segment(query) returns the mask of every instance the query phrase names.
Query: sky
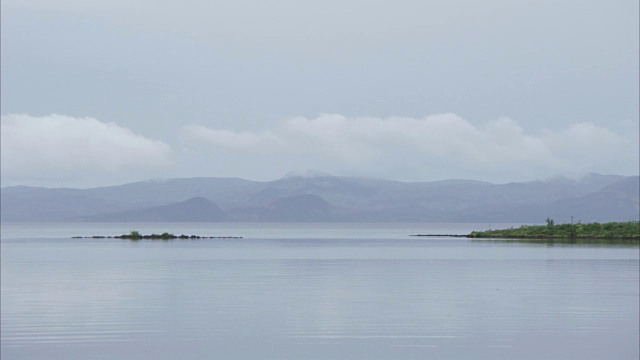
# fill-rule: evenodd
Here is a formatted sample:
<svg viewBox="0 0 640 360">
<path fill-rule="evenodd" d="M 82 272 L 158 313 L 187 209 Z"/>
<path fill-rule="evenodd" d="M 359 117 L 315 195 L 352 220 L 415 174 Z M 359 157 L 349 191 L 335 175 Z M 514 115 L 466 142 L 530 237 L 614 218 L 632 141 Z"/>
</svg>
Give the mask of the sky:
<svg viewBox="0 0 640 360">
<path fill-rule="evenodd" d="M 267 0 L 168 1 L 164 0 L 3 0 L 1 4 L 1 186 L 91 187 L 162 178 L 191 177 L 238 177 L 255 180 L 274 180 L 292 172 L 374 177 L 407 181 L 473 179 L 501 183 L 594 173 L 628 175 L 639 174 L 639 4 L 637 0 L 483 0 L 325 0 L 321 1 Z"/>
</svg>

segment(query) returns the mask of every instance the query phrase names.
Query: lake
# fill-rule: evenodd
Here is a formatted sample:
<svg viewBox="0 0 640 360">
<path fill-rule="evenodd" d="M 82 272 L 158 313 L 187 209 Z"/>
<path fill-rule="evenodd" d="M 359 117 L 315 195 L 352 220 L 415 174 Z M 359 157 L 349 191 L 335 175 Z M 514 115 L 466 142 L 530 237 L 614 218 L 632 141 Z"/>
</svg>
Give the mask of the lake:
<svg viewBox="0 0 640 360">
<path fill-rule="evenodd" d="M 1 359 L 487 359 L 639 359 L 639 291 L 640 255 L 638 246 L 613 246 L 555 245 L 476 241 L 464 238 L 414 237 L 410 234 L 466 234 L 473 230 L 507 227 L 513 224 L 284 224 L 262 223 L 182 224 L 76 223 L 25 224 L 3 223 L 1 241 Z M 132 231 L 211 236 L 242 236 L 242 239 L 159 240 L 75 239 L 71 236 L 118 235 Z"/>
</svg>

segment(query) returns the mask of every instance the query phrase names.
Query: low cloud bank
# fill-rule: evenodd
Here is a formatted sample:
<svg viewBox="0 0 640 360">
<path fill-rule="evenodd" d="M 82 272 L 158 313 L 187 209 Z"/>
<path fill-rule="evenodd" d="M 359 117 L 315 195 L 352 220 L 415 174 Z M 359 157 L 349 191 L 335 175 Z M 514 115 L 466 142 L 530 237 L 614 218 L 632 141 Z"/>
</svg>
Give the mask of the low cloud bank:
<svg viewBox="0 0 640 360">
<path fill-rule="evenodd" d="M 32 182 L 38 180 L 75 181 L 89 177 L 110 176 L 122 172 L 161 167 L 171 164 L 173 155 L 171 148 L 163 142 L 146 138 L 114 123 L 103 122 L 94 118 L 80 118 L 55 114 L 43 116 L 33 116 L 26 114 L 10 114 L 1 116 L 1 167 L 3 180 Z"/>
<path fill-rule="evenodd" d="M 10 114 L 2 117 L 1 159 L 2 185 L 88 186 L 105 185 L 161 177 L 166 178 L 200 176 L 238 177 L 261 180 L 274 179 L 290 172 L 312 169 L 335 175 L 367 176 L 412 181 L 423 181 L 457 178 L 475 179 L 496 182 L 523 181 L 565 175 L 578 176 L 593 172 L 608 174 L 634 175 L 639 173 L 639 132 L 637 123 L 628 122 L 626 131 L 617 131 L 587 123 L 578 123 L 561 130 L 544 129 L 534 134 L 528 133 L 515 121 L 505 117 L 476 125 L 455 114 L 441 114 L 418 118 L 396 117 L 385 118 L 367 117 L 349 117 L 337 114 L 325 114 L 315 118 L 295 117 L 260 132 L 244 132 L 193 125 L 182 128 L 178 136 L 182 150 L 177 155 L 166 143 L 136 134 L 126 127 L 92 118 L 82 118 L 60 115 L 33 116 L 25 114 Z"/>
<path fill-rule="evenodd" d="M 259 133 L 243 132 L 208 128 L 198 125 L 188 126 L 182 130 L 189 140 L 198 140 L 211 146 L 209 154 L 223 165 L 231 152 L 234 162 L 244 158 L 246 163 L 251 163 L 253 172 L 282 174 L 292 169 L 310 168 L 338 174 L 373 176 L 411 180 L 426 180 L 448 178 L 473 178 L 499 182 L 536 179 L 565 174 L 579 175 L 593 172 L 623 174 L 637 174 L 639 170 L 638 141 L 638 126 L 632 126 L 625 133 L 616 133 L 606 128 L 587 123 L 578 123 L 560 131 L 544 130 L 537 134 L 529 134 L 514 120 L 504 117 L 477 126 L 455 114 L 441 114 L 418 118 L 395 117 L 387 118 L 365 117 L 348 117 L 337 114 L 324 114 L 314 119 L 298 117 L 287 120 L 277 127 Z M 251 176 L 241 167 L 227 161 L 226 167 L 236 175 Z"/>
</svg>

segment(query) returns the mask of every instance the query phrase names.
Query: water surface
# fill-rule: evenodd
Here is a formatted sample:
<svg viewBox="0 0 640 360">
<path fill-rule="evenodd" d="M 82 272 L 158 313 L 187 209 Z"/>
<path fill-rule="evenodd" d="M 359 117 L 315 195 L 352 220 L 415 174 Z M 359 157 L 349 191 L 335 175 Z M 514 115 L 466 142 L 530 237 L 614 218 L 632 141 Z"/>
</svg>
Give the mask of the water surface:
<svg viewBox="0 0 640 360">
<path fill-rule="evenodd" d="M 466 233 L 488 225 L 478 224 L 176 224 L 138 224 L 135 229 L 145 233 L 166 231 L 207 236 L 241 236 L 245 238 L 130 242 L 118 239 L 69 239 L 75 235 L 117 235 L 133 230 L 130 224 L 2 224 L 1 359 L 493 359 L 637 359 L 639 355 L 639 247 L 543 245 L 472 241 L 458 238 L 415 238 L 407 235 L 418 233 Z"/>
</svg>

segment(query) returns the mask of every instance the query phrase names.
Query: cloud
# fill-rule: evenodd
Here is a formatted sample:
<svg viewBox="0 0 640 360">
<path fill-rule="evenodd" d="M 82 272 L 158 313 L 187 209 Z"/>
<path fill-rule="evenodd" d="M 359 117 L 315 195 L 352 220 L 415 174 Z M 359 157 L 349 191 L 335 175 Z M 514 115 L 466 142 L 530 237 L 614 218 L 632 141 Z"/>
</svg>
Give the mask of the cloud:
<svg viewBox="0 0 640 360">
<path fill-rule="evenodd" d="M 245 150 L 250 151 L 257 149 L 261 150 L 270 148 L 277 147 L 279 141 L 276 137 L 269 133 L 257 134 L 245 132 L 238 133 L 233 131 L 225 130 L 216 130 L 197 125 L 191 125 L 183 128 L 184 133 L 189 137 L 213 144 L 216 144 L 222 147 L 241 151 Z"/>
<path fill-rule="evenodd" d="M 148 139 L 112 122 L 106 123 L 93 118 L 79 118 L 55 114 L 37 117 L 26 114 L 10 114 L 1 116 L 1 165 L 3 181 L 10 180 L 32 181 L 37 179 L 44 180 L 62 180 L 79 179 L 94 176 L 110 175 L 166 166 L 172 163 L 173 153 L 168 145 L 160 141 Z"/>
<path fill-rule="evenodd" d="M 204 141 L 214 148 L 209 154 L 214 157 L 223 153 L 244 154 L 234 159 L 234 163 L 251 163 L 254 174 L 258 170 L 285 173 L 289 170 L 310 168 L 343 175 L 360 175 L 412 180 L 427 180 L 449 178 L 474 178 L 495 181 L 520 181 L 566 174 L 582 174 L 592 172 L 624 174 L 638 173 L 638 130 L 622 133 L 616 133 L 606 128 L 587 123 L 578 123 L 560 131 L 544 130 L 537 134 L 529 134 L 515 121 L 506 117 L 493 120 L 479 126 L 473 124 L 457 115 L 448 113 L 433 115 L 422 118 L 392 117 L 388 118 L 364 117 L 348 117 L 337 114 L 324 114 L 314 118 L 297 117 L 287 120 L 277 127 L 260 133 L 240 132 L 211 129 L 200 126 L 188 126 L 184 132 L 189 137 Z M 229 171 L 243 172 L 242 167 L 228 163 Z"/>
</svg>

